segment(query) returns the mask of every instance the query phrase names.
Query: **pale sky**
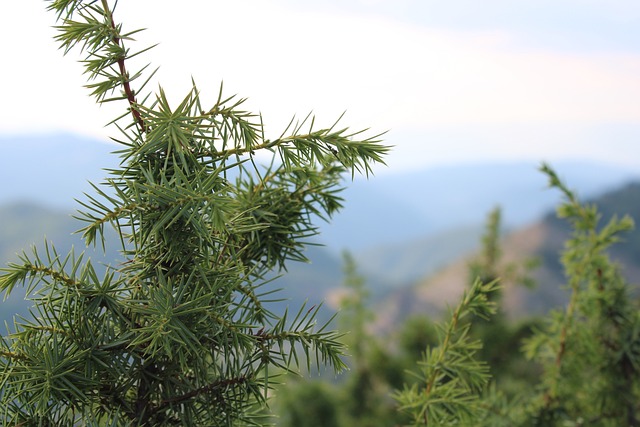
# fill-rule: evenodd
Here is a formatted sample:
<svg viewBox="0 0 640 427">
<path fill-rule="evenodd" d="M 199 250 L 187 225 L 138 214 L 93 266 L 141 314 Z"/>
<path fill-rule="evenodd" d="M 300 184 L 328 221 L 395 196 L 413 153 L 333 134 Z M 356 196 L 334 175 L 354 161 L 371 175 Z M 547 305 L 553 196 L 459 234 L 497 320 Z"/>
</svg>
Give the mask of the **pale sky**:
<svg viewBox="0 0 640 427">
<path fill-rule="evenodd" d="M 179 3 L 159 0 L 121 0 L 115 16 L 129 30 L 145 27 L 133 49 L 161 43 L 143 58 L 160 69 L 156 79 L 176 102 L 188 91 L 192 75 L 207 100 L 215 100 L 221 80 L 227 93 L 249 98 L 247 106 L 263 115 L 267 133 L 276 136 L 293 115 L 303 116 L 313 110 L 320 124 L 328 126 L 345 110 L 344 124 L 354 128 L 371 127 L 373 133 L 389 130 L 385 142 L 395 146 L 383 173 L 423 168 L 439 164 L 479 161 L 587 159 L 635 167 L 640 165 L 640 3 L 636 0 L 380 0 L 184 0 Z M 54 15 L 45 11 L 45 1 L 25 0 L 6 3 L 0 21 L 3 58 L 0 74 L 3 101 L 0 105 L 0 135 L 66 131 L 105 139 L 115 131 L 103 126 L 127 107 L 123 104 L 97 107 L 82 86 L 85 82 L 76 54 L 64 58 L 52 39 Z"/>
</svg>

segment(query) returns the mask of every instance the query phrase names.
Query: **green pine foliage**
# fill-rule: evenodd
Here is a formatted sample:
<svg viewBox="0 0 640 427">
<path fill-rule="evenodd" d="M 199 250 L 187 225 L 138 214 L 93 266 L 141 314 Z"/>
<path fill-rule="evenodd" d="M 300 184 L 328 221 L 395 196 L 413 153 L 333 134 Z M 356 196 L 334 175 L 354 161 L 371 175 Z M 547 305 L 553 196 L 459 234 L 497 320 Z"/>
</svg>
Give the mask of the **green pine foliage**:
<svg viewBox="0 0 640 427">
<path fill-rule="evenodd" d="M 414 425 L 525 426 L 640 426 L 640 312 L 630 293 L 630 286 L 622 277 L 619 266 L 610 260 L 608 252 L 612 244 L 620 240 L 619 234 L 634 227 L 631 218 L 614 216 L 604 225 L 600 224 L 601 216 L 596 206 L 581 203 L 550 167 L 543 165 L 542 171 L 548 175 L 551 185 L 562 192 L 566 199 L 557 212 L 571 223 L 573 231 L 562 256 L 571 297 L 566 308 L 550 314 L 535 332 L 524 334 L 524 350 L 533 363 L 529 367 L 540 374 L 539 382 L 520 383 L 519 391 L 509 387 L 509 381 L 490 382 L 489 369 L 482 357 L 502 351 L 495 345 L 509 336 L 516 337 L 521 333 L 512 332 L 502 316 L 495 316 L 496 307 L 501 301 L 490 281 L 491 297 L 481 291 L 481 281 L 477 279 L 444 326 L 437 346 L 429 346 L 415 373 L 418 382 L 405 385 L 404 390 L 394 393 L 401 410 L 411 414 Z M 500 250 L 498 243 L 499 212 L 494 211 L 490 216 L 481 259 L 471 264 L 471 272 L 484 280 L 494 280 L 502 274 L 497 267 Z M 474 313 L 474 308 L 480 308 L 480 313 L 465 323 L 460 322 L 461 317 Z M 515 376 L 515 372 L 503 371 L 502 375 Z M 494 370 L 500 365 L 492 363 Z"/>
<path fill-rule="evenodd" d="M 90 261 L 74 251 L 62 254 L 49 241 L 43 251 L 24 252 L 19 261 L 1 270 L 0 288 L 8 294 L 16 286 L 24 286 L 34 306 L 31 319 L 17 319 L 12 332 L 0 339 L 0 419 L 5 426 L 165 426 L 174 425 L 223 426 L 259 423 L 276 375 L 312 363 L 342 371 L 344 348 L 339 333 L 315 322 L 318 307 L 302 307 L 280 317 L 269 310 L 269 302 L 277 298 L 263 289 L 265 274 L 285 267 L 290 260 L 303 260 L 304 241 L 318 232 L 312 221 L 318 218 L 328 219 L 341 207 L 340 182 L 345 174 L 370 173 L 372 164 L 381 162 L 388 149 L 378 139 L 337 127 L 317 128 L 312 117 L 291 125 L 276 139 L 265 139 L 262 117 L 242 109 L 243 99 L 223 96 L 222 88 L 214 105 L 203 106 L 196 83 L 178 104 L 172 106 L 161 86 L 155 94 L 144 92 L 154 72 L 146 66 L 130 72 L 130 58 L 148 53 L 149 47 L 134 52 L 128 48 L 138 30 L 127 31 L 115 19 L 115 1 L 50 0 L 48 8 L 58 16 L 57 40 L 66 53 L 76 47 L 83 53 L 89 91 L 99 103 L 123 102 L 123 114 L 112 121 L 122 163 L 80 203 L 83 209 L 77 213 L 87 245 L 105 246 L 105 229 L 112 228 L 120 238 L 121 263 L 110 266 L 101 278 Z M 255 161 L 258 151 L 273 156 L 270 165 L 260 166 Z"/>
<path fill-rule="evenodd" d="M 284 384 L 275 391 L 275 411 L 278 415 L 274 422 L 281 427 L 315 426 L 319 427 L 329 425 L 363 427 L 388 426 L 404 424 L 405 417 L 397 412 L 394 403 L 389 394 L 392 389 L 401 385 L 405 377 L 403 370 L 404 366 L 389 350 L 389 343 L 380 341 L 371 330 L 371 321 L 375 318 L 368 303 L 369 295 L 364 278 L 358 273 L 356 264 L 351 254 L 346 251 L 343 255 L 343 263 L 345 295 L 341 299 L 339 321 L 340 328 L 345 332 L 341 339 L 348 347 L 348 356 L 345 361 L 349 369 L 336 377 L 301 378 L 297 381 Z"/>
<path fill-rule="evenodd" d="M 344 339 L 349 349 L 349 356 L 348 363 L 350 370 L 341 390 L 345 398 L 342 403 L 342 407 L 346 425 L 357 427 L 365 427 L 378 425 L 384 422 L 391 425 L 394 411 L 385 398 L 388 392 L 388 388 L 376 355 L 379 351 L 379 344 L 372 334 L 370 326 L 374 317 L 368 305 L 369 293 L 365 285 L 365 279 L 358 273 L 356 263 L 350 253 L 343 253 L 343 269 L 345 276 L 344 285 L 347 293 L 341 301 L 340 324 L 345 333 Z"/>
<path fill-rule="evenodd" d="M 0 421 L 7 426 L 201 426 L 257 425 L 273 421 L 266 404 L 274 393 L 279 399 L 280 425 L 379 425 L 466 426 L 631 427 L 640 425 L 640 305 L 608 252 L 634 224 L 630 217 L 614 217 L 604 224 L 597 206 L 582 203 L 548 165 L 541 169 L 566 199 L 557 212 L 574 228 L 561 257 L 570 296 L 567 306 L 529 324 L 511 325 L 500 309 L 502 284 L 525 279 L 518 268 L 502 265 L 499 242 L 500 210 L 491 213 L 481 257 L 470 265 L 471 283 L 460 302 L 439 325 L 431 319 L 414 318 L 397 334 L 381 340 L 368 329 L 374 313 L 367 306 L 367 291 L 351 257 L 345 256 L 346 285 L 351 292 L 343 307 L 345 335 L 316 322 L 317 306 L 304 306 L 278 316 L 269 307 L 278 297 L 264 287 L 273 271 L 282 271 L 290 261 L 304 260 L 305 241 L 317 233 L 316 219 L 329 219 L 341 206 L 341 183 L 344 175 L 369 174 L 374 163 L 381 163 L 388 150 L 378 139 L 336 125 L 319 129 L 310 115 L 300 122 L 293 121 L 276 139 L 266 139 L 262 117 L 243 109 L 244 100 L 223 95 L 222 86 L 214 102 L 206 106 L 197 84 L 174 106 L 160 86 L 154 94 L 146 89 L 155 73 L 147 66 L 130 71 L 130 58 L 148 54 L 149 46 L 133 52 L 129 47 L 139 30 L 127 31 L 115 19 L 115 1 L 52 0 L 47 3 L 59 20 L 57 41 L 65 52 L 78 48 L 83 54 L 88 88 L 98 103 L 122 102 L 123 114 L 112 121 L 121 162 L 81 203 L 77 216 L 86 243 L 106 250 L 105 232 L 117 233 L 121 262 L 106 267 L 104 275 L 81 253 L 58 250 L 52 242 L 23 253 L 19 260 L 0 270 L 0 289 L 9 295 L 16 286 L 24 286 L 33 306 L 30 318 L 17 318 L 8 335 L 0 337 Z M 339 372 L 349 365 L 350 376 L 333 384 L 301 381 L 286 389 L 276 386 L 283 374 L 328 366 Z"/>
<path fill-rule="evenodd" d="M 399 405 L 399 410 L 408 413 L 411 417 L 414 425 L 474 425 L 475 420 L 480 418 L 484 409 L 481 404 L 480 394 L 490 379 L 488 365 L 477 359 L 476 354 L 483 344 L 470 336 L 471 323 L 466 321 L 471 315 L 486 319 L 495 312 L 495 303 L 491 302 L 489 296 L 499 288 L 496 281 L 484 283 L 478 279 L 464 295 L 461 302 L 451 313 L 448 321 L 441 325 L 438 345 L 427 348 L 413 375 L 418 381 L 393 394 Z"/>
<path fill-rule="evenodd" d="M 284 427 L 339 427 L 346 424 L 341 421 L 340 404 L 340 396 L 335 386 L 324 381 L 311 380 L 284 383 L 277 391 L 277 396 L 275 400 L 279 416 L 274 420 L 276 425 Z"/>
<path fill-rule="evenodd" d="M 549 316 L 547 326 L 539 331 L 525 344 L 529 356 L 540 362 L 545 369 L 537 398 L 531 400 L 530 417 L 537 425 L 546 426 L 635 426 L 640 425 L 640 312 L 630 293 L 631 286 L 623 279 L 618 265 L 611 261 L 608 252 L 610 246 L 620 240 L 620 234 L 633 228 L 633 220 L 627 216 L 620 218 L 615 216 L 601 226 L 601 216 L 596 205 L 582 204 L 575 195 L 558 177 L 552 169 L 545 165 L 541 169 L 549 176 L 550 184 L 564 194 L 566 201 L 558 210 L 558 215 L 571 223 L 573 231 L 562 257 L 571 296 L 566 308 Z"/>
<path fill-rule="evenodd" d="M 639 388 L 638 380 L 638 301 L 634 299 L 631 285 L 622 279 L 618 266 L 609 259 L 608 251 L 632 225 L 630 218 L 613 218 L 604 225 L 600 225 L 600 215 L 595 205 L 582 205 L 549 168 L 544 168 L 554 186 L 563 191 L 567 201 L 558 209 L 561 216 L 568 219 L 575 230 L 562 256 L 567 276 L 567 288 L 573 294 L 568 305 L 544 318 L 514 324 L 500 312 L 501 299 L 500 289 L 494 289 L 481 303 L 496 310 L 491 316 L 475 316 L 466 311 L 469 293 L 440 329 L 440 338 L 434 342 L 430 321 L 414 317 L 406 322 L 395 340 L 362 333 L 363 319 L 371 318 L 372 312 L 361 305 L 366 294 L 351 262 L 346 260 L 347 287 L 352 290 L 344 308 L 344 328 L 354 332 L 352 368 L 344 382 L 325 387 L 325 405 L 329 395 L 341 397 L 333 402 L 331 412 L 342 411 L 341 425 L 387 426 L 398 425 L 527 426 L 638 426 Z M 530 284 L 521 267 L 501 262 L 499 242 L 499 215 L 494 211 L 490 215 L 481 255 L 470 266 L 472 272 L 485 280 L 506 277 L 508 282 Z M 384 416 L 384 388 L 371 387 L 385 381 L 386 388 L 397 387 L 398 378 L 405 383 L 404 388 L 393 395 L 398 401 L 402 413 L 395 417 Z M 297 408 L 312 418 L 316 407 L 307 398 L 295 399 Z M 403 366 L 412 368 L 413 378 L 391 374 Z M 415 348 L 427 349 L 416 368 Z M 300 382 L 297 386 L 301 397 L 306 385 Z M 476 281 L 469 292 L 473 292 L 481 282 Z M 318 387 L 317 383 L 309 383 L 308 388 Z M 524 272 L 531 264 L 525 261 Z M 354 412 L 353 408 L 370 408 Z"/>
<path fill-rule="evenodd" d="M 548 166 L 542 166 L 552 186 L 563 192 L 566 200 L 557 211 L 569 221 L 574 231 L 561 257 L 566 271 L 567 289 L 572 293 L 567 306 L 539 319 L 525 319 L 513 324 L 501 309 L 503 286 L 532 285 L 527 273 L 535 263 L 526 260 L 522 266 L 503 262 L 499 238 L 500 210 L 490 212 L 482 252 L 469 264 L 470 274 L 476 277 L 458 305 L 443 322 L 417 317 L 409 318 L 395 334 L 381 338 L 366 331 L 373 312 L 363 304 L 367 293 L 351 259 L 345 258 L 346 287 L 351 291 L 344 304 L 342 318 L 352 351 L 351 368 L 344 381 L 322 386 L 326 393 L 323 404 L 327 404 L 329 395 L 341 397 L 333 402 L 332 413 L 339 412 L 340 425 L 381 426 L 390 425 L 508 427 L 520 426 L 563 427 L 567 426 L 632 427 L 639 425 L 640 403 L 640 305 L 632 292 L 632 286 L 622 278 L 619 267 L 609 259 L 610 249 L 633 224 L 629 217 L 613 217 L 603 226 L 597 206 L 581 203 Z M 294 400 L 290 394 L 287 401 L 311 417 L 316 406 L 303 398 Z M 397 415 L 388 415 L 388 397 L 395 399 Z M 316 383 L 298 383 L 300 395 L 306 388 L 321 387 Z M 405 368 L 411 376 L 402 373 Z"/>
<path fill-rule="evenodd" d="M 506 262 L 503 258 L 503 250 L 501 246 L 501 208 L 495 208 L 488 215 L 485 232 L 481 241 L 482 245 L 478 256 L 469 263 L 470 285 L 478 279 L 486 283 L 499 279 L 502 286 L 488 297 L 495 303 L 496 313 L 487 319 L 479 318 L 472 318 L 471 335 L 483 343 L 477 354 L 479 359 L 488 363 L 493 381 L 500 391 L 511 395 L 536 383 L 536 379 L 539 375 L 539 366 L 534 362 L 527 360 L 520 348 L 522 339 L 531 335 L 533 327 L 538 323 L 536 319 L 523 319 L 516 322 L 509 320 L 503 309 L 503 290 L 508 287 L 524 286 L 533 287 L 533 281 L 529 274 L 538 262 L 533 258 L 520 263 Z"/>
</svg>

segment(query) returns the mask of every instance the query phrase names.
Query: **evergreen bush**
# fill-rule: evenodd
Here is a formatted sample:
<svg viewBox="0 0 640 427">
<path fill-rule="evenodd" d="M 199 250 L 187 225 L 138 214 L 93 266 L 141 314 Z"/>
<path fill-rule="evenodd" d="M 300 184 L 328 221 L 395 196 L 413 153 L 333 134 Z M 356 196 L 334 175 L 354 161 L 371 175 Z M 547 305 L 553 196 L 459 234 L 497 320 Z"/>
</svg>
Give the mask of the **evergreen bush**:
<svg viewBox="0 0 640 427">
<path fill-rule="evenodd" d="M 139 30 L 127 31 L 115 19 L 115 1 L 54 0 L 47 7 L 58 16 L 57 40 L 65 53 L 76 47 L 83 53 L 89 91 L 98 103 L 121 102 L 127 108 L 110 123 L 117 132 L 121 164 L 83 200 L 78 215 L 87 245 L 105 246 L 104 229 L 111 226 L 120 238 L 121 263 L 110 266 L 103 278 L 97 275 L 91 262 L 75 252 L 61 253 L 48 241 L 43 251 L 24 252 L 19 261 L 1 270 L 0 288 L 9 294 L 14 287 L 24 285 L 33 304 L 32 318 L 16 320 L 13 331 L 0 339 L 0 421 L 5 426 L 222 426 L 259 422 L 277 372 L 295 370 L 298 365 L 316 363 L 342 370 L 344 349 L 338 333 L 314 322 L 318 307 L 303 307 L 282 315 L 269 311 L 269 302 L 276 298 L 263 287 L 267 273 L 285 268 L 290 260 L 304 260 L 304 243 L 318 231 L 312 221 L 329 218 L 341 207 L 340 188 L 344 174 L 370 173 L 372 163 L 381 162 L 388 149 L 375 137 L 337 127 L 317 128 L 313 118 L 291 123 L 276 139 L 266 139 L 262 117 L 242 109 L 244 100 L 223 95 L 222 87 L 214 104 L 205 106 L 196 83 L 176 106 L 172 104 L 161 86 L 155 94 L 145 92 L 155 72 L 146 67 L 130 71 L 130 58 L 148 54 L 150 47 L 132 51 L 129 47 Z M 273 159 L 262 167 L 256 159 L 260 152 Z"/>
</svg>

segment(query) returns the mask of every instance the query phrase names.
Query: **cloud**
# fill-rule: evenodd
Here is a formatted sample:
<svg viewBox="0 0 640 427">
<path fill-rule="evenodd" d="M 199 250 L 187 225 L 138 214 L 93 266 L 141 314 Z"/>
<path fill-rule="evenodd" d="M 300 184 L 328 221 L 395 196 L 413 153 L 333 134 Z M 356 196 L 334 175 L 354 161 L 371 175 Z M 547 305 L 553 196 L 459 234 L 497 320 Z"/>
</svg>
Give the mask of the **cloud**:
<svg viewBox="0 0 640 427">
<path fill-rule="evenodd" d="M 376 174 L 391 173 L 396 170 L 411 170 L 445 164 L 527 161 L 539 162 L 544 161 L 553 162 L 569 160 L 580 160 L 617 165 L 624 168 L 637 168 L 640 164 L 640 144 L 636 143 L 640 136 L 640 123 L 559 123 L 489 124 L 446 125 L 427 128 L 405 128 L 389 132 L 388 142 L 395 145 L 392 155 L 389 159 L 389 167 L 377 169 Z"/>
<path fill-rule="evenodd" d="M 446 124 L 489 123 L 625 121 L 640 121 L 640 55 L 625 53 L 584 52 L 575 54 L 520 47 L 516 36 L 506 31 L 452 31 L 411 25 L 379 16 L 282 9 L 262 2 L 234 3 L 223 10 L 210 6 L 186 23 L 164 14 L 166 21 L 155 22 L 157 36 L 165 40 L 160 48 L 167 79 L 170 83 L 183 82 L 183 91 L 187 89 L 189 73 L 208 83 L 213 93 L 218 80 L 224 79 L 232 90 L 251 97 L 252 105 L 281 122 L 286 122 L 295 111 L 304 114 L 312 109 L 330 119 L 347 109 L 351 118 L 361 125 L 381 125 L 385 127 L 426 126 Z"/>
<path fill-rule="evenodd" d="M 379 13 L 362 13 L 363 8 L 381 5 L 385 2 L 364 1 L 343 10 L 334 5 L 320 9 L 303 6 L 293 7 L 282 1 L 189 1 L 178 6 L 149 0 L 120 2 L 116 16 L 125 22 L 125 28 L 147 27 L 134 49 L 158 42 L 162 43 L 146 57 L 161 68 L 153 88 L 161 82 L 176 104 L 188 92 L 193 75 L 208 103 L 214 102 L 222 80 L 228 93 L 250 98 L 246 107 L 263 112 L 268 133 L 279 134 L 294 113 L 303 116 L 313 109 L 322 124 L 329 125 L 346 109 L 345 123 L 378 131 L 391 130 L 390 136 L 411 133 L 457 137 L 455 132 L 440 133 L 441 129 L 491 129 L 504 144 L 516 135 L 511 129 L 573 129 L 572 134 L 582 134 L 595 123 L 640 123 L 640 53 L 625 50 L 569 52 L 540 45 L 522 44 L 522 35 L 508 27 L 482 28 L 438 27 Z M 0 21 L 0 36 L 5 40 L 20 39 L 20 43 L 7 43 L 5 54 L 13 65 L 0 70 L 5 101 L 0 108 L 0 132 L 21 132 L 67 130 L 105 137 L 110 133 L 101 127 L 124 109 L 122 105 L 95 106 L 82 87 L 82 68 L 72 61 L 78 57 L 63 58 L 51 38 L 53 16 L 27 2 L 15 2 Z M 498 157 L 505 147 L 491 143 L 488 135 L 485 142 Z M 563 150 L 552 144 L 532 150 L 556 152 Z M 407 154 L 396 159 L 408 162 L 421 161 Z M 477 142 L 473 138 L 459 144 L 471 146 Z M 407 11 L 411 2 L 403 1 L 401 7 Z"/>
</svg>

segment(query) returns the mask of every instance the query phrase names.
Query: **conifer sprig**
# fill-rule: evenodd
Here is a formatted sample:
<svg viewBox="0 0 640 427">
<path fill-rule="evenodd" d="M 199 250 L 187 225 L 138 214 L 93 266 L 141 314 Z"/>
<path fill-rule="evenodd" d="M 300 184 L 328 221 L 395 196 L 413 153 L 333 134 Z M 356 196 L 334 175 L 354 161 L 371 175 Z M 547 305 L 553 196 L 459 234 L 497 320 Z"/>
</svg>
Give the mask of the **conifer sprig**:
<svg viewBox="0 0 640 427">
<path fill-rule="evenodd" d="M 495 313 L 495 305 L 487 296 L 499 288 L 496 281 L 484 284 L 477 279 L 468 291 L 466 291 L 460 303 L 450 315 L 449 321 L 440 328 L 439 345 L 426 350 L 422 361 L 418 363 L 420 370 L 412 373 L 418 381 L 414 384 L 394 393 L 393 397 L 398 401 L 400 410 L 410 415 L 415 425 L 435 426 L 459 424 L 472 425 L 473 420 L 480 419 L 483 411 L 481 403 L 481 394 L 490 377 L 485 363 L 476 359 L 475 354 L 482 344 L 468 335 L 471 323 L 462 321 L 472 315 L 484 318 Z"/>
<path fill-rule="evenodd" d="M 542 165 L 541 170 L 548 176 L 550 185 L 563 193 L 565 201 L 558 209 L 558 216 L 569 220 L 573 230 L 561 259 L 568 281 L 567 286 L 571 294 L 567 307 L 550 317 L 546 329 L 538 331 L 526 344 L 528 355 L 541 363 L 546 369 L 538 400 L 533 401 L 530 408 L 531 420 L 539 425 L 552 426 L 573 423 L 577 425 L 637 425 L 640 420 L 638 403 L 638 383 L 640 363 L 640 336 L 637 332 L 640 327 L 640 317 L 629 293 L 629 287 L 623 278 L 618 265 L 610 259 L 608 251 L 611 245 L 620 240 L 620 234 L 633 228 L 633 220 L 627 216 L 620 218 L 614 216 L 605 225 L 601 225 L 601 216 L 596 205 L 581 203 L 577 197 L 548 165 Z"/>
<path fill-rule="evenodd" d="M 98 103 L 122 101 L 126 111 L 111 122 L 117 131 L 121 164 L 81 202 L 81 210 L 76 216 L 85 224 L 81 230 L 87 244 L 119 245 L 122 262 L 108 266 L 101 278 L 91 263 L 72 251 L 63 258 L 49 242 L 42 257 L 37 250 L 0 271 L 0 289 L 8 293 L 16 286 L 24 285 L 34 305 L 32 318 L 20 319 L 0 342 L 0 416 L 2 425 L 49 425 L 142 426 L 199 425 L 222 426 L 250 423 L 259 417 L 277 373 L 313 363 L 342 370 L 344 350 L 339 334 L 318 320 L 320 305 L 300 307 L 293 321 L 272 311 L 273 291 L 267 288 L 269 274 L 285 269 L 287 262 L 304 259 L 305 240 L 318 232 L 313 222 L 319 218 L 329 219 L 341 206 L 341 181 L 345 172 L 371 172 L 372 163 L 381 163 L 389 148 L 382 145 L 377 137 L 363 137 L 359 132 L 314 127 L 314 120 L 289 128 L 278 139 L 265 139 L 262 117 L 244 110 L 243 99 L 222 96 L 222 85 L 215 105 L 205 109 L 196 83 L 180 102 L 172 104 L 161 85 L 156 94 L 141 95 L 154 75 L 147 65 L 131 72 L 129 59 L 150 52 L 151 46 L 133 53 L 129 48 L 139 30 L 127 31 L 115 18 L 115 1 L 54 0 L 47 7 L 58 15 L 58 42 L 65 53 L 80 48 L 91 94 Z M 256 150 L 273 155 L 269 165 L 257 164 Z M 113 228 L 120 242 L 109 241 L 105 232 Z"/>
</svg>

